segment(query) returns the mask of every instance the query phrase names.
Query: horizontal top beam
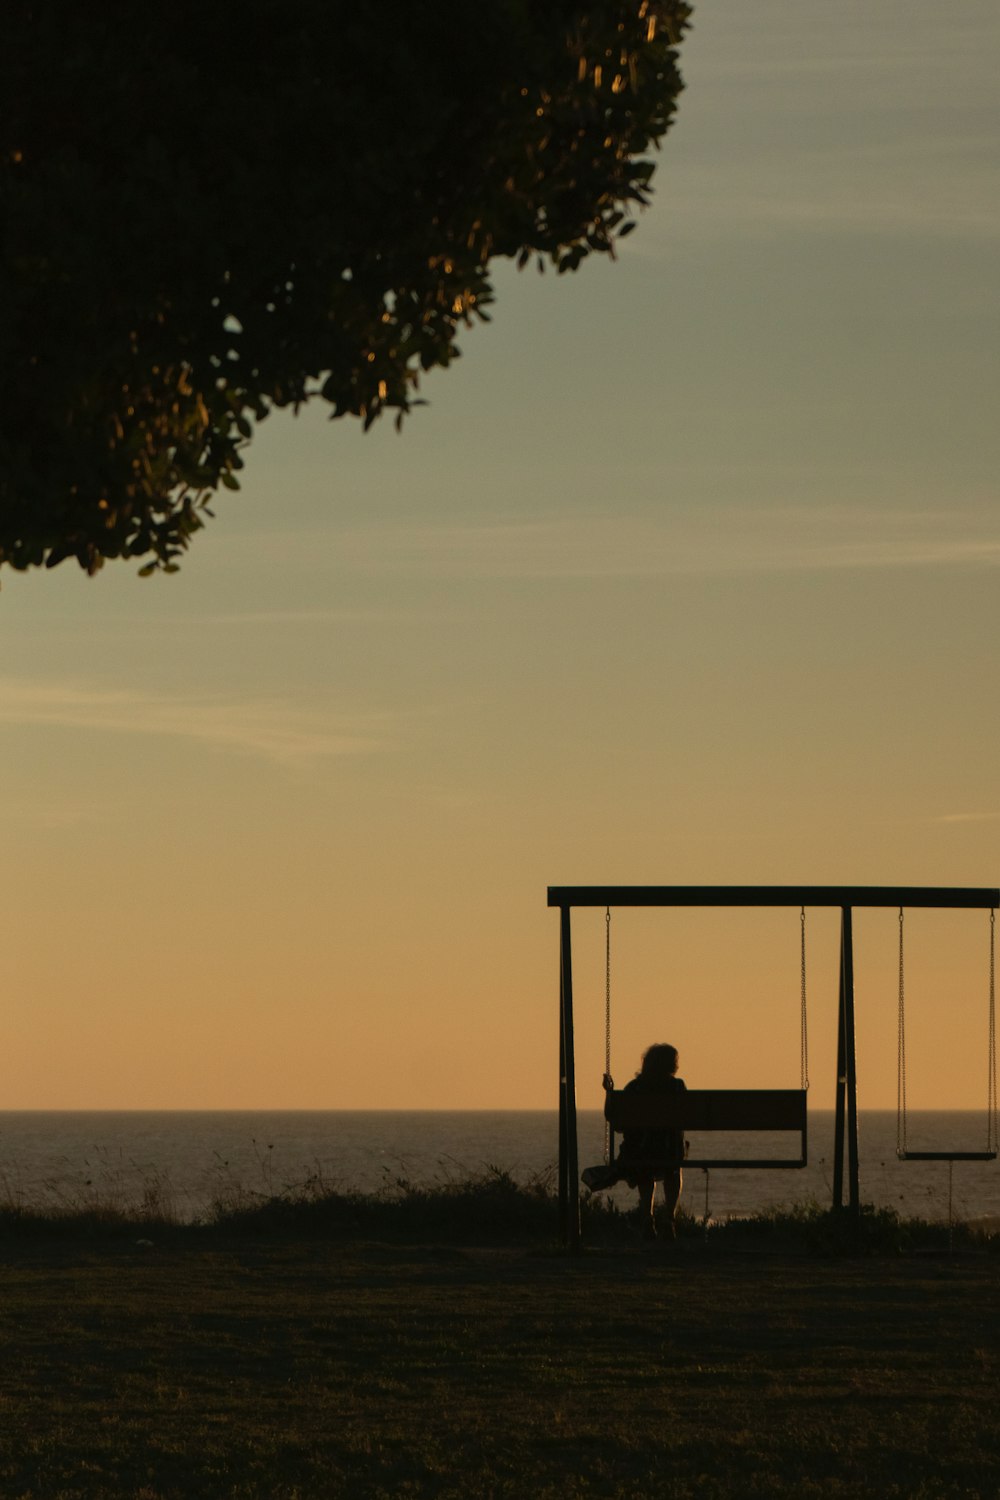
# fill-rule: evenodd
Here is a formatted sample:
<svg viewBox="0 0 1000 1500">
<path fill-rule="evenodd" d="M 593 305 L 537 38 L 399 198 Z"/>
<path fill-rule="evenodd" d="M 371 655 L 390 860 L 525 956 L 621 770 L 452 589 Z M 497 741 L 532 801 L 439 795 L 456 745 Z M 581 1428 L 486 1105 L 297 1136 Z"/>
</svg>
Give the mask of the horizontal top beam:
<svg viewBox="0 0 1000 1500">
<path fill-rule="evenodd" d="M 852 907 L 997 908 L 1000 904 L 1000 888 L 839 886 L 791 886 L 556 886 L 548 888 L 548 905 L 557 907 L 590 906 L 817 906 Z"/>
</svg>

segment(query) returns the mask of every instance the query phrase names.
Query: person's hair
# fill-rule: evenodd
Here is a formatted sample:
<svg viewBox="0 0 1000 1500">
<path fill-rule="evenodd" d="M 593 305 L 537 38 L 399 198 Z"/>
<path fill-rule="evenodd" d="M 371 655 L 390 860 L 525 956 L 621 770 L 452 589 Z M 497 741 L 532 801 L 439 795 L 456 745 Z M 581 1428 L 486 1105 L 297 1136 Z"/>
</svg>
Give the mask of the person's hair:
<svg viewBox="0 0 1000 1500">
<path fill-rule="evenodd" d="M 653 1044 L 643 1053 L 640 1077 L 653 1080 L 674 1076 L 677 1072 L 679 1064 L 679 1055 L 676 1048 L 667 1044 Z"/>
</svg>

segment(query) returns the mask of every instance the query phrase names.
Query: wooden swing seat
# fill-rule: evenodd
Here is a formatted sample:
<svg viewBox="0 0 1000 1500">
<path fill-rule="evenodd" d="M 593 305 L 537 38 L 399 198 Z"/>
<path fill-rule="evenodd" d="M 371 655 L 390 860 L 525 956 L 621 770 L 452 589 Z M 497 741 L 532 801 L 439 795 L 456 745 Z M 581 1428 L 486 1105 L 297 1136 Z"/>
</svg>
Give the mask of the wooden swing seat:
<svg viewBox="0 0 1000 1500">
<path fill-rule="evenodd" d="M 807 1166 L 807 1094 L 805 1090 L 686 1090 L 667 1095 L 620 1090 L 606 1092 L 604 1114 L 613 1130 L 638 1129 L 705 1132 L 786 1131 L 800 1134 L 800 1155 L 780 1158 L 687 1157 L 682 1161 L 628 1164 L 659 1169 L 650 1174 L 657 1176 L 680 1165 L 701 1168 L 762 1168 L 795 1169 Z"/>
<path fill-rule="evenodd" d="M 902 1161 L 991 1161 L 997 1159 L 999 1153 L 995 1150 L 979 1151 L 924 1151 L 908 1150 L 897 1150 L 897 1158 Z"/>
</svg>

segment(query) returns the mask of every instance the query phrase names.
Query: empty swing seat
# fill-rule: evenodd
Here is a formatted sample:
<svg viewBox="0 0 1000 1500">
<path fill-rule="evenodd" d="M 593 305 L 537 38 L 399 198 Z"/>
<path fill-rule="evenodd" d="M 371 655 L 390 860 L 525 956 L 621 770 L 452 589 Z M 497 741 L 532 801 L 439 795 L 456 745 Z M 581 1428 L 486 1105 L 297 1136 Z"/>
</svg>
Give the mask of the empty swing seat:
<svg viewBox="0 0 1000 1500">
<path fill-rule="evenodd" d="M 708 1132 L 755 1132 L 772 1131 L 795 1132 L 799 1137 L 799 1156 L 787 1157 L 688 1157 L 682 1162 L 649 1164 L 657 1169 L 680 1165 L 701 1168 L 801 1168 L 807 1166 L 807 1094 L 805 1090 L 718 1090 L 686 1090 L 668 1095 L 620 1090 L 609 1091 L 605 1097 L 605 1117 L 615 1132 L 633 1129 Z"/>
<path fill-rule="evenodd" d="M 959 1150 L 937 1151 L 928 1151 L 904 1149 L 897 1149 L 897 1158 L 902 1161 L 988 1161 L 997 1160 L 998 1152 L 992 1149 L 983 1151 L 963 1151 Z"/>
</svg>

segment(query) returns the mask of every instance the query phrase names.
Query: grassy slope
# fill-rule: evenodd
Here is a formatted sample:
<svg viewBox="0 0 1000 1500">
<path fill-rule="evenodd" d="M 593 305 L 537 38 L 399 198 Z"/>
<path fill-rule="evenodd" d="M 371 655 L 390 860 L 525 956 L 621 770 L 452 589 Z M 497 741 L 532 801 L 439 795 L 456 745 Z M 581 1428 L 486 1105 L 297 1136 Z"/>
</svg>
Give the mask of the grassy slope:
<svg viewBox="0 0 1000 1500">
<path fill-rule="evenodd" d="M 711 1253 L 696 1238 L 646 1254 L 627 1244 L 571 1260 L 545 1254 L 280 1237 L 269 1240 L 215 1235 L 202 1242 L 187 1235 L 144 1250 L 131 1239 L 0 1241 L 0 1495 L 6 1500 L 77 1496 L 91 1500 L 420 1496 L 931 1496 L 994 1497 L 1000 1494 L 1000 1406 L 997 1399 L 999 1278 L 996 1256 L 830 1259 Z"/>
</svg>

